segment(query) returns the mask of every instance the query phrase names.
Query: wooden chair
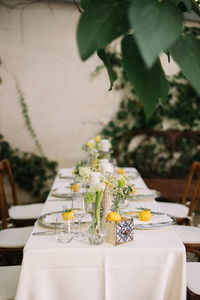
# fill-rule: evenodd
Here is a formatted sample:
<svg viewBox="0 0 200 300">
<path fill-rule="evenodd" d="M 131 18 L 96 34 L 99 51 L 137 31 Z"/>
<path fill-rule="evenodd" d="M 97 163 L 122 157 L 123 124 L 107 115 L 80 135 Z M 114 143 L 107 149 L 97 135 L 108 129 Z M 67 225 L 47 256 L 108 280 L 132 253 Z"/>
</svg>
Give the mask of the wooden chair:
<svg viewBox="0 0 200 300">
<path fill-rule="evenodd" d="M 8 224 L 7 215 L 8 215 L 6 201 L 4 195 L 5 195 L 4 190 L 2 183 L 1 179 L 0 182 L 0 209 L 2 220 L 2 230 L 0 230 L 0 255 L 3 255 L 7 261 L 8 265 L 14 256 L 18 257 L 20 259 L 22 258 L 23 250 L 24 247 L 33 229 L 33 227 L 29 227 L 11 228 L 7 228 Z"/>
<path fill-rule="evenodd" d="M 187 265 L 187 300 L 200 300 L 200 263 L 198 262 L 188 262 Z"/>
<path fill-rule="evenodd" d="M 9 218 L 14 221 L 14 222 L 17 227 L 22 226 L 29 226 L 34 224 L 36 220 L 39 216 L 43 208 L 43 203 L 27 204 L 23 205 L 19 205 L 17 196 L 15 183 L 9 161 L 5 159 L 0 162 L 0 179 L 3 185 L 5 185 L 5 176 L 7 175 L 8 177 L 11 190 L 12 194 L 13 204 L 9 209 L 8 205 L 7 200 L 5 204 L 6 205 L 8 209 L 6 210 L 7 218 Z M 6 194 L 4 188 L 4 198 L 6 199 Z"/>
<path fill-rule="evenodd" d="M 170 214 L 177 218 L 177 223 L 180 224 L 184 224 L 191 225 L 192 223 L 192 217 L 194 213 L 197 203 L 199 199 L 200 185 L 200 163 L 198 162 L 194 162 L 189 173 L 183 195 L 181 204 L 177 203 L 163 202 L 159 201 L 159 205 L 162 210 L 166 213 Z M 186 202 L 190 199 L 190 203 L 189 207 L 186 206 Z"/>
<path fill-rule="evenodd" d="M 142 129 L 137 129 L 139 130 L 128 131 L 118 138 L 116 145 L 115 154 L 118 166 L 122 165 L 121 159 L 126 160 L 129 167 L 135 167 L 139 172 L 149 189 L 157 190 L 161 192 L 162 198 L 174 202 L 180 203 L 182 196 L 182 192 L 185 186 L 186 178 L 180 178 L 180 174 L 179 167 L 173 164 L 177 154 L 180 154 L 183 158 L 188 153 L 186 149 L 183 150 L 180 145 L 184 141 L 185 144 L 191 143 L 193 145 L 193 149 L 197 155 L 200 154 L 198 146 L 200 142 L 200 131 L 170 129 L 166 130 Z M 165 168 L 169 161 L 172 163 L 171 171 L 173 174 L 173 178 L 168 175 L 163 175 L 162 179 L 159 174 L 161 169 Z M 159 149 L 155 148 L 159 140 Z"/>
<path fill-rule="evenodd" d="M 19 275 L 21 267 L 22 266 L 2 266 L 4 267 L 0 267 L 0 299 L 3 300 L 9 300 L 14 299 L 17 287 Z"/>
</svg>

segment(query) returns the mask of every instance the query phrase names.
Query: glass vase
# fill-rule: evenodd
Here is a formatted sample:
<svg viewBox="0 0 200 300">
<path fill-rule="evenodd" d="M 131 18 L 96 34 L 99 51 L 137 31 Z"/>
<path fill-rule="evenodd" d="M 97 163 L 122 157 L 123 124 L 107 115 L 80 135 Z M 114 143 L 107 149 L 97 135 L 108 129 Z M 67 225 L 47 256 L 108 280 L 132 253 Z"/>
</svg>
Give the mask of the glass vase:
<svg viewBox="0 0 200 300">
<path fill-rule="evenodd" d="M 103 226 L 101 222 L 100 221 L 96 224 L 94 221 L 91 227 L 89 228 L 88 233 L 88 239 L 90 244 L 93 245 L 101 245 L 106 239 L 107 235 L 106 231 Z"/>
<path fill-rule="evenodd" d="M 120 213 L 120 210 L 126 209 L 128 206 L 128 200 L 120 195 L 119 193 L 118 196 L 117 194 L 114 202 L 114 211 Z"/>
</svg>

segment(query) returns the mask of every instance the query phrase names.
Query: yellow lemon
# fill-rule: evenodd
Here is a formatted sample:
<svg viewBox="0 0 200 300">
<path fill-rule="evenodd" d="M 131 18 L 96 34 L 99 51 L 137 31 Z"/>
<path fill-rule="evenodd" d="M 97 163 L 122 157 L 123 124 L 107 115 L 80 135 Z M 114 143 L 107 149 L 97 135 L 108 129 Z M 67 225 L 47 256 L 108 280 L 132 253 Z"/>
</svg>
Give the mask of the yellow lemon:
<svg viewBox="0 0 200 300">
<path fill-rule="evenodd" d="M 135 185 L 132 189 L 131 194 L 134 194 L 136 191 L 136 187 Z"/>
<path fill-rule="evenodd" d="M 107 216 L 106 218 L 108 221 L 115 222 L 121 221 L 121 217 L 119 213 L 115 212 L 110 212 Z"/>
<path fill-rule="evenodd" d="M 74 219 L 74 216 L 72 212 L 71 211 L 69 212 L 63 212 L 62 214 L 63 220 L 69 220 Z"/>
<path fill-rule="evenodd" d="M 100 142 L 101 138 L 102 137 L 98 136 L 95 138 L 95 140 L 97 143 Z"/>
<path fill-rule="evenodd" d="M 119 168 L 117 172 L 118 174 L 123 175 L 124 175 L 124 169 L 120 168 Z"/>
<path fill-rule="evenodd" d="M 79 184 L 77 183 L 73 185 L 73 190 L 74 192 L 78 192 L 80 189 Z"/>
<path fill-rule="evenodd" d="M 139 220 L 141 221 L 145 221 L 146 222 L 150 220 L 151 220 L 152 215 L 150 211 L 148 210 L 142 210 L 139 214 Z"/>
<path fill-rule="evenodd" d="M 70 186 L 70 190 L 73 191 L 74 187 L 74 184 L 71 184 Z"/>
</svg>

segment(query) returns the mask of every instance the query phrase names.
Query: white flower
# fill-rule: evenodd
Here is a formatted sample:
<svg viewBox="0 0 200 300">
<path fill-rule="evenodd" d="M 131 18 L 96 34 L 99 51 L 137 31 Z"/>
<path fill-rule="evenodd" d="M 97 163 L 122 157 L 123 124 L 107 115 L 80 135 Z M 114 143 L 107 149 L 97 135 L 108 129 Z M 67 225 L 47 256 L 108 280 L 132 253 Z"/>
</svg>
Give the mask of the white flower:
<svg viewBox="0 0 200 300">
<path fill-rule="evenodd" d="M 80 166 L 79 171 L 80 176 L 87 177 L 89 178 L 91 172 L 89 167 L 81 167 Z"/>
<path fill-rule="evenodd" d="M 101 182 L 97 183 L 99 184 L 93 185 L 91 186 L 89 190 L 90 192 L 94 193 L 99 192 L 105 189 L 105 183 Z"/>
</svg>

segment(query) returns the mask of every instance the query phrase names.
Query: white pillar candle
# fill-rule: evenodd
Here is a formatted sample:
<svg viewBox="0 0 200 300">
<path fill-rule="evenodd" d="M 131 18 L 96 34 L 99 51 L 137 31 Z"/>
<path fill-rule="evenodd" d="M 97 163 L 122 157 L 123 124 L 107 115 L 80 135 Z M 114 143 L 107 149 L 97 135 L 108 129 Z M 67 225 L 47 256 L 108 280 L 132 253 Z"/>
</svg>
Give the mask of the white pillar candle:
<svg viewBox="0 0 200 300">
<path fill-rule="evenodd" d="M 101 176 L 102 176 L 100 172 L 91 172 L 90 177 L 90 184 L 93 185 L 99 184 Z"/>
<path fill-rule="evenodd" d="M 100 166 L 104 164 L 110 163 L 109 162 L 109 160 L 107 159 L 100 159 Z"/>
<path fill-rule="evenodd" d="M 102 139 L 100 145 L 101 151 L 104 152 L 109 152 L 110 147 L 110 143 L 108 139 Z"/>
<path fill-rule="evenodd" d="M 113 168 L 111 163 L 106 163 L 108 164 L 103 164 L 100 166 L 101 170 L 101 172 L 105 177 L 106 173 L 106 172 L 110 172 L 112 175 L 113 171 Z"/>
</svg>

